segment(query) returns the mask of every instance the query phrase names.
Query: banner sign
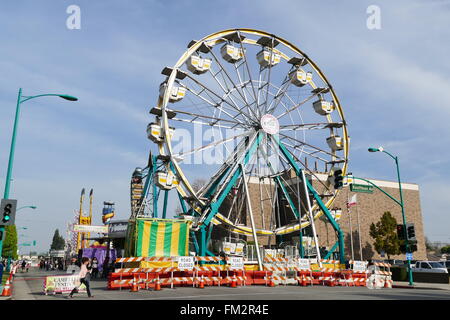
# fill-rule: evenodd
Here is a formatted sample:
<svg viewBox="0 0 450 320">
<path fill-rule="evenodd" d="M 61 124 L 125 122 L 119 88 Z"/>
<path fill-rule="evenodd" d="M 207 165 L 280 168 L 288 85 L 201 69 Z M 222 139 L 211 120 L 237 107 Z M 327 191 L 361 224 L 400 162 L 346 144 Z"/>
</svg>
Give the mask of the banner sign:
<svg viewBox="0 0 450 320">
<path fill-rule="evenodd" d="M 128 226 L 128 220 L 115 220 L 117 221 L 112 221 L 107 225 L 109 226 L 108 231 L 108 237 L 113 238 L 125 238 Z"/>
<path fill-rule="evenodd" d="M 102 233 L 108 233 L 108 227 L 107 225 L 103 226 L 99 226 L 83 225 L 79 225 L 77 224 L 73 226 L 73 231 L 76 232 L 83 232 Z"/>
<path fill-rule="evenodd" d="M 50 257 L 58 257 L 62 258 L 65 257 L 65 251 L 63 250 L 50 250 L 49 255 L 50 253 Z"/>
<path fill-rule="evenodd" d="M 310 268 L 310 263 L 309 259 L 305 259 L 299 258 L 298 261 L 298 268 L 302 270 L 309 270 Z"/>
<path fill-rule="evenodd" d="M 44 293 L 48 295 L 48 292 L 52 292 L 53 294 L 58 293 L 65 293 L 70 292 L 76 287 L 78 287 L 78 292 L 86 292 L 86 288 L 84 284 L 80 285 L 80 279 L 78 275 L 60 275 L 56 276 L 46 276 L 44 280 Z"/>
<path fill-rule="evenodd" d="M 230 269 L 232 270 L 236 270 L 237 269 L 241 270 L 244 268 L 244 264 L 243 257 L 229 257 L 228 260 L 228 264 L 230 265 Z"/>
<path fill-rule="evenodd" d="M 193 270 L 194 266 L 194 257 L 192 256 L 182 256 L 178 257 L 178 269 L 183 270 Z"/>
<path fill-rule="evenodd" d="M 353 261 L 353 271 L 356 272 L 365 272 L 367 268 L 367 262 L 363 261 Z"/>
</svg>

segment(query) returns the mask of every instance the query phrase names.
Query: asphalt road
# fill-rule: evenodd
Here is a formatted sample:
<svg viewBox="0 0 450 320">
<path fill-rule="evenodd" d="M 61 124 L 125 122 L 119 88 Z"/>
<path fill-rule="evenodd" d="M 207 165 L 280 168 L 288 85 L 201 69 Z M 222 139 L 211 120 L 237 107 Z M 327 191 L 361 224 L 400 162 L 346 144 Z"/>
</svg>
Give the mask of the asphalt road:
<svg viewBox="0 0 450 320">
<path fill-rule="evenodd" d="M 188 287 L 178 287 L 174 289 L 164 288 L 160 291 L 154 291 L 142 290 L 138 292 L 131 292 L 127 290 L 106 290 L 106 280 L 93 280 L 91 285 L 94 298 L 88 300 L 174 300 L 178 299 L 187 300 L 225 300 L 232 301 L 255 300 L 411 300 L 450 300 L 450 290 L 426 289 L 380 289 L 376 290 L 363 287 L 337 287 L 315 286 L 311 287 L 287 286 L 268 287 L 264 286 L 251 286 L 234 288 L 224 287 L 207 287 L 203 289 Z M 44 295 L 43 290 L 43 283 L 45 275 L 55 275 L 59 272 L 47 272 L 31 271 L 27 273 L 17 273 L 14 281 L 13 300 L 67 300 L 68 294 Z M 87 293 L 79 293 L 75 295 L 75 300 L 87 300 Z"/>
</svg>

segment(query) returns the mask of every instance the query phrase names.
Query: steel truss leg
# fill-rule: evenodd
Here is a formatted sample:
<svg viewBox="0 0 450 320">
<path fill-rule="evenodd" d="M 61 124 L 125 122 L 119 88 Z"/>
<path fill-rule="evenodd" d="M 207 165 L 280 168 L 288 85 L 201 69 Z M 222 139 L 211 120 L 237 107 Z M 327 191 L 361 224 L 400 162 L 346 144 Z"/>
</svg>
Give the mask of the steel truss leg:
<svg viewBox="0 0 450 320">
<path fill-rule="evenodd" d="M 206 229 L 209 225 L 213 217 L 217 214 L 218 210 L 236 182 L 242 175 L 243 171 L 243 166 L 238 166 L 236 170 L 228 183 L 221 193 L 216 201 L 209 204 L 210 211 L 203 223 L 199 228 L 201 240 L 200 243 L 200 255 L 205 256 L 209 251 L 207 250 L 207 246 Z M 248 149 L 247 153 L 244 158 L 243 165 L 245 165 L 249 162 L 251 157 L 256 150 L 261 141 L 263 137 L 263 133 L 259 132 L 256 139 L 252 146 Z"/>
<path fill-rule="evenodd" d="M 340 263 L 345 263 L 345 257 L 344 253 L 345 249 L 344 240 L 344 236 L 342 231 L 339 226 L 333 218 L 330 213 L 328 209 L 323 202 L 320 197 L 312 186 L 306 178 L 306 184 L 308 189 L 312 194 L 320 208 L 322 210 L 334 229 L 338 234 L 338 239 L 340 259 Z M 300 177 L 302 173 L 301 172 L 302 170 L 300 169 L 290 153 L 281 141 L 276 136 L 271 136 L 275 141 L 278 145 L 281 151 L 296 172 L 297 176 Z"/>
</svg>

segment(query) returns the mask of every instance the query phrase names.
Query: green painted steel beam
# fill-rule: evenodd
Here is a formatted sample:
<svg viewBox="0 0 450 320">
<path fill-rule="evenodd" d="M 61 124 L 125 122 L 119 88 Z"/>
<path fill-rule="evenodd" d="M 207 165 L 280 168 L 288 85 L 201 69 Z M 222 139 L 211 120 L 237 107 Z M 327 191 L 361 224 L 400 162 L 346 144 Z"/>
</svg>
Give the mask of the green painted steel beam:
<svg viewBox="0 0 450 320">
<path fill-rule="evenodd" d="M 157 187 L 154 181 L 154 179 L 152 183 L 153 187 L 153 218 L 158 218 L 158 202 L 159 194 L 157 191 Z M 152 179 L 155 177 L 157 164 L 157 157 L 152 155 L 152 160 L 151 158 L 152 164 Z"/>
<path fill-rule="evenodd" d="M 226 197 L 229 193 L 236 182 L 241 175 L 242 174 L 240 165 L 238 166 L 231 179 L 227 185 L 221 193 L 216 201 L 210 204 L 210 208 L 211 210 L 204 222 L 201 228 L 207 227 L 214 216 L 215 216 Z M 262 140 L 263 134 L 259 132 L 256 139 L 254 143 L 247 152 L 244 158 L 243 164 L 246 165 L 249 161 L 251 157 Z"/>
<path fill-rule="evenodd" d="M 329 259 L 332 254 L 336 249 L 339 245 L 339 242 L 336 242 L 333 246 L 328 252 L 324 258 L 325 259 Z"/>
<path fill-rule="evenodd" d="M 168 196 L 169 190 L 165 190 L 164 197 L 163 211 L 162 218 L 165 219 L 166 219 L 167 207 L 168 200 Z"/>
<path fill-rule="evenodd" d="M 177 190 L 177 193 L 180 203 L 181 206 L 184 214 L 187 214 L 188 213 L 188 209 L 187 208 L 184 200 L 180 193 Z"/>
<path fill-rule="evenodd" d="M 296 218 L 299 218 L 299 212 L 292 200 L 287 190 L 283 184 L 279 176 L 275 176 L 274 178 L 275 182 L 279 185 L 285 197 L 288 201 L 291 208 Z"/>
<path fill-rule="evenodd" d="M 328 209 L 323 202 L 320 197 L 312 186 L 306 178 L 306 184 L 308 189 L 312 194 L 316 201 L 318 205 L 329 221 L 332 225 L 332 226 L 338 234 L 338 239 L 340 255 L 340 259 L 341 263 L 345 263 L 345 259 L 344 252 L 345 249 L 343 233 L 339 226 L 331 215 Z M 275 141 L 278 145 L 282 153 L 294 169 L 298 177 L 302 176 L 301 175 L 301 170 L 290 153 L 281 141 L 276 136 L 271 136 Z"/>
</svg>

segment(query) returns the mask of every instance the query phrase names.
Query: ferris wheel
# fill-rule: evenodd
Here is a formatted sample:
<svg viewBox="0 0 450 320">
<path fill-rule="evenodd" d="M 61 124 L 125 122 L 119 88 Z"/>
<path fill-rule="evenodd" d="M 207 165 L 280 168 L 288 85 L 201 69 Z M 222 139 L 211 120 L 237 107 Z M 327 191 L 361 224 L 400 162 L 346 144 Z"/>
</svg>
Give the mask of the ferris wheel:
<svg viewBox="0 0 450 320">
<path fill-rule="evenodd" d="M 249 29 L 229 29 L 212 34 L 197 41 L 191 41 L 186 51 L 173 67 L 166 67 L 162 72 L 166 77 L 160 86 L 158 104 L 149 112 L 155 115 L 155 122 L 150 123 L 147 130 L 149 138 L 158 144 L 159 154 L 167 160 L 165 179 L 176 182 L 172 185 L 189 205 L 190 211 L 194 218 L 193 229 L 200 229 L 210 224 L 220 225 L 237 234 L 261 236 L 286 235 L 309 226 L 313 220 L 324 214 L 324 206 L 330 209 L 338 192 L 332 184 L 333 173 L 340 170 L 344 176 L 347 169 L 349 141 L 343 110 L 331 85 L 316 64 L 304 53 L 293 44 L 270 33 Z M 193 188 L 193 177 L 186 171 L 193 159 L 212 162 L 209 174 L 206 165 L 201 176 L 207 182 L 199 188 Z M 194 133 L 199 127 L 208 132 L 200 138 L 196 136 L 194 145 L 183 149 L 174 139 L 177 130 Z M 313 185 L 316 191 L 315 197 L 310 197 L 306 187 L 306 183 Z M 300 180 L 305 183 L 304 188 L 300 188 Z M 302 197 L 301 192 L 309 195 Z"/>
</svg>

